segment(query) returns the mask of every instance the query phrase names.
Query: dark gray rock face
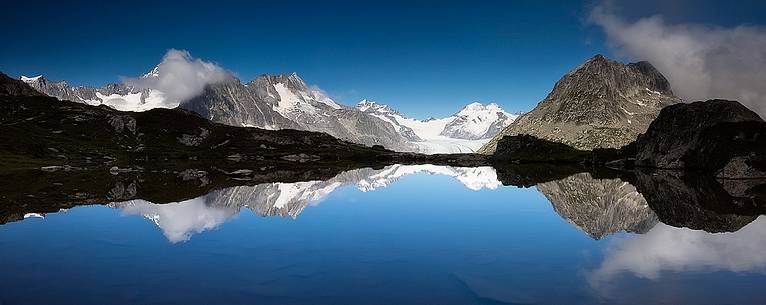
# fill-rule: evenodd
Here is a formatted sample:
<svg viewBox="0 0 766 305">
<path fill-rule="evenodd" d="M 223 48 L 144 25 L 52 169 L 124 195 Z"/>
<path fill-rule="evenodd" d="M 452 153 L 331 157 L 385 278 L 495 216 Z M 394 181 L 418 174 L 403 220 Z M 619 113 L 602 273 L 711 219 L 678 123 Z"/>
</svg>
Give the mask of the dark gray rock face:
<svg viewBox="0 0 766 305">
<path fill-rule="evenodd" d="M 240 126 L 255 127 L 274 130 L 279 129 L 302 129 L 299 125 L 274 110 L 273 105 L 263 100 L 256 90 L 252 90 L 233 78 L 228 81 L 207 86 L 200 95 L 195 97 L 184 103 L 181 107 L 199 114 L 213 121 L 234 126 Z"/>
<path fill-rule="evenodd" d="M 636 175 L 635 186 L 644 197 L 661 222 L 676 227 L 683 227 L 710 232 L 735 232 L 754 220 L 760 215 L 766 213 L 766 180 L 736 181 L 719 181 L 708 175 L 692 175 L 677 171 L 666 171 L 644 172 L 638 171 Z"/>
<path fill-rule="evenodd" d="M 619 148 L 635 140 L 637 136 L 645 130 L 663 107 L 680 102 L 679 98 L 675 97 L 667 80 L 648 62 L 623 64 L 598 55 L 561 77 L 547 97 L 532 110 L 520 117 L 496 136 L 480 150 L 480 153 L 491 154 L 495 151 L 497 143 L 503 136 L 510 135 L 529 134 L 541 139 L 562 143 L 583 150 L 591 150 L 597 148 Z"/>
<path fill-rule="evenodd" d="M 658 223 L 657 217 L 644 198 L 633 185 L 620 179 L 594 179 L 590 173 L 578 173 L 563 179 L 538 184 L 537 188 L 551 203 L 556 212 L 568 221 L 595 239 L 600 239 L 610 234 L 622 231 L 641 233 L 647 232 Z"/>
<path fill-rule="evenodd" d="M 0 72 L 0 96 L 44 96 L 44 94 L 34 89 L 25 83 L 21 81 L 13 79 L 6 75 Z"/>
<path fill-rule="evenodd" d="M 766 178 L 766 123 L 757 114 L 735 101 L 717 100 L 674 105 L 663 109 L 658 117 L 649 127 L 646 133 L 636 141 L 637 152 L 636 165 L 663 168 L 692 169 L 716 172 L 722 178 Z"/>
<path fill-rule="evenodd" d="M 571 147 L 565 144 L 539 139 L 530 135 L 515 135 L 511 136 L 506 136 L 499 140 L 496 150 L 492 157 L 494 160 L 504 162 L 508 161 L 515 162 L 579 162 L 587 158 L 590 154 L 589 152 L 578 150 Z"/>
</svg>

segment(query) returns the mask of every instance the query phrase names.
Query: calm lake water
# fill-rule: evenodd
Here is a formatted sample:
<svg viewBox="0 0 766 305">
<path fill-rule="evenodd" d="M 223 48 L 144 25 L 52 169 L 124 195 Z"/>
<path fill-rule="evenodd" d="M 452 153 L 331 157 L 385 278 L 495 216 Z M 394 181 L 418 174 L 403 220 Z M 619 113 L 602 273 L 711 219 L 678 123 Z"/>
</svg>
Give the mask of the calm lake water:
<svg viewBox="0 0 766 305">
<path fill-rule="evenodd" d="M 345 172 L 329 180 L 233 187 L 183 202 L 160 204 L 139 200 L 78 207 L 44 215 L 30 214 L 23 220 L 0 225 L 0 304 L 502 304 L 766 304 L 766 217 L 748 217 L 732 232 L 711 233 L 664 224 L 632 184 L 618 179 L 595 179 L 587 172 L 525 188 L 501 185 L 494 169 L 396 165 L 379 170 L 363 169 Z"/>
</svg>

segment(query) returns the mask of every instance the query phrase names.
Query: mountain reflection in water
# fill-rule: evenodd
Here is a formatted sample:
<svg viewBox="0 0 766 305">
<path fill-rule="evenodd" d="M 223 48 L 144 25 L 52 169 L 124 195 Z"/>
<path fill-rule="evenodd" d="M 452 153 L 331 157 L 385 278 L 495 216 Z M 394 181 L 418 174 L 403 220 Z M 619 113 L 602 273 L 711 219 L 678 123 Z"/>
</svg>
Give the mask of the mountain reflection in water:
<svg viewBox="0 0 766 305">
<path fill-rule="evenodd" d="M 188 241 L 192 234 L 214 228 L 239 213 L 242 208 L 246 208 L 261 216 L 276 216 L 297 218 L 306 207 L 318 204 L 339 187 L 352 186 L 363 192 L 367 192 L 386 187 L 405 176 L 420 173 L 449 176 L 459 181 L 470 190 L 495 189 L 503 185 L 498 181 L 493 167 L 462 168 L 428 165 L 392 165 L 379 170 L 369 168 L 346 171 L 326 181 L 312 181 L 289 183 L 267 183 L 254 186 L 238 186 L 215 191 L 203 196 L 182 202 L 163 204 L 156 204 L 143 200 L 138 200 L 110 203 L 110 207 L 121 209 L 125 215 L 141 215 L 153 221 L 163 232 L 170 242 Z"/>
<path fill-rule="evenodd" d="M 391 165 L 380 169 L 365 168 L 344 171 L 329 179 L 284 183 L 264 183 L 251 186 L 236 186 L 212 191 L 202 196 L 184 201 L 158 204 L 142 199 L 108 203 L 109 207 L 120 209 L 124 215 L 140 215 L 152 221 L 159 227 L 170 242 L 186 241 L 194 234 L 215 228 L 236 215 L 244 208 L 264 217 L 274 216 L 296 218 L 309 206 L 319 204 L 331 193 L 342 187 L 349 186 L 367 192 L 387 187 L 403 177 L 421 173 L 451 177 L 472 191 L 493 190 L 505 185 L 533 186 L 548 199 L 556 213 L 592 238 L 597 240 L 617 232 L 647 233 L 661 221 L 673 226 L 700 229 L 710 232 L 727 232 L 736 231 L 754 220 L 764 210 L 762 201 L 763 181 L 718 181 L 713 179 L 679 176 L 672 172 L 642 173 L 626 176 L 585 172 L 577 168 L 569 169 L 565 167 L 555 169 L 515 167 L 500 169 L 501 178 L 494 167 L 459 167 L 428 165 Z M 647 201 L 634 183 L 643 188 L 651 200 Z M 749 197 L 743 194 L 754 188 L 761 192 Z M 42 213 L 32 212 L 24 215 L 40 217 Z M 655 212 L 661 212 L 662 220 Z M 633 184 L 623 179 L 633 180 Z"/>
<path fill-rule="evenodd" d="M 178 286 L 195 287 L 187 303 L 263 301 L 275 304 L 292 303 L 331 304 L 335 303 L 546 304 L 653 304 L 672 303 L 717 304 L 761 304 L 766 298 L 761 287 L 766 278 L 766 219 L 763 215 L 763 181 L 724 181 L 672 172 L 630 172 L 590 171 L 562 166 L 458 167 L 426 165 L 392 165 L 377 169 L 366 168 L 341 171 L 329 178 L 290 182 L 273 182 L 217 188 L 195 198 L 159 203 L 137 198 L 106 203 L 107 208 L 75 207 L 71 213 L 48 212 L 57 206 L 13 205 L 13 213 L 26 213 L 26 219 L 0 227 L 0 244 L 8 246 L 0 266 L 12 270 L 0 277 L 0 291 L 13 289 L 8 299 L 17 301 L 39 283 L 60 287 L 67 286 L 57 276 L 76 279 L 68 290 L 83 286 L 82 278 L 90 273 L 70 266 L 83 254 L 77 247 L 83 245 L 95 274 L 117 272 L 126 278 L 109 287 L 122 287 L 117 291 L 104 290 L 105 298 L 79 291 L 90 299 L 73 299 L 79 303 L 99 303 L 126 289 L 148 295 L 169 294 L 156 303 L 176 303 L 181 292 L 167 286 L 160 290 L 162 279 L 213 276 L 203 283 L 212 285 L 207 293 L 196 281 L 184 280 Z M 135 272 L 131 259 L 157 269 Z M 108 218 L 99 227 L 87 211 Z M 120 185 L 137 184 L 134 194 L 141 194 L 141 183 L 120 181 Z M 128 303 L 136 299 L 118 297 L 115 303 Z M 42 266 L 62 271 L 47 275 Z M 73 230 L 56 236 L 62 225 Z M 36 193 L 33 198 L 44 200 L 46 194 Z M 161 238 L 152 226 L 156 225 L 165 237 Z M 242 284 L 223 284 L 234 278 Z M 39 297 L 38 302 L 50 303 L 50 299 Z M 64 220 L 80 216 L 76 223 Z M 79 231 L 78 225 L 91 226 Z"/>
</svg>

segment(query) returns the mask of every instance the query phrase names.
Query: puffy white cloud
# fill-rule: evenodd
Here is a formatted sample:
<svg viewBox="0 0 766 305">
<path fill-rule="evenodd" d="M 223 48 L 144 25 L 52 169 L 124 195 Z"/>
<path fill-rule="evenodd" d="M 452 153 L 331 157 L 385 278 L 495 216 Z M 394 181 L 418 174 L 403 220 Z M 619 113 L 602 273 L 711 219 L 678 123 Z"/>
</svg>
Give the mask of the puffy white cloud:
<svg viewBox="0 0 766 305">
<path fill-rule="evenodd" d="M 221 82 L 227 79 L 233 75 L 223 68 L 213 63 L 193 58 L 188 51 L 183 50 L 169 49 L 160 63 L 153 71 L 148 74 L 138 78 L 125 78 L 122 82 L 140 89 L 153 89 L 163 92 L 165 99 L 165 103 L 177 105 L 201 93 L 206 85 Z"/>
<path fill-rule="evenodd" d="M 588 275 L 590 282 L 597 287 L 610 282 L 615 277 L 622 274 L 632 274 L 640 278 L 657 279 L 664 272 L 706 271 L 759 272 L 766 271 L 766 237 L 766 215 L 761 217 L 734 233 L 712 233 L 684 228 L 677 228 L 660 223 L 644 235 L 634 235 L 615 240 L 608 250 L 600 267 Z"/>
<path fill-rule="evenodd" d="M 175 243 L 189 240 L 193 234 L 213 229 L 233 217 L 239 212 L 238 208 L 211 206 L 207 204 L 204 196 L 182 202 L 162 204 L 156 204 L 143 200 L 135 200 L 123 203 L 114 204 L 121 209 L 124 215 L 141 215 L 153 221 L 162 231 L 165 236 L 171 243 Z"/>
<path fill-rule="evenodd" d="M 728 28 L 693 24 L 667 24 L 661 16 L 653 16 L 631 21 L 627 21 L 610 9 L 610 2 L 594 7 L 590 16 L 590 21 L 600 26 L 605 32 L 609 45 L 623 55 L 635 60 L 647 60 L 668 78 L 675 93 L 687 101 L 705 100 L 713 98 L 721 98 L 737 100 L 766 118 L 766 67 L 766 27 L 743 25 Z"/>
</svg>

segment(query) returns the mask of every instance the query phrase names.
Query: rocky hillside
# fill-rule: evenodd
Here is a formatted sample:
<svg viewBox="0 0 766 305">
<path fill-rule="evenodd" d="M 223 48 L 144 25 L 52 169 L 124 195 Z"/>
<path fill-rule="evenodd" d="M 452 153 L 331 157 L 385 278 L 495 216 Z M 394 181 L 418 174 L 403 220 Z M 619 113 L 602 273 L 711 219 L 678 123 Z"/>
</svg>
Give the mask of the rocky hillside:
<svg viewBox="0 0 766 305">
<path fill-rule="evenodd" d="M 38 91 L 19 81 L 15 80 L 4 74 L 0 72 L 0 96 L 43 96 L 45 95 Z"/>
<path fill-rule="evenodd" d="M 679 98 L 675 97 L 667 80 L 648 62 L 624 64 L 608 59 L 601 55 L 597 55 L 565 75 L 557 82 L 549 95 L 531 111 L 523 115 L 497 135 L 481 149 L 479 153 L 490 154 L 494 152 L 498 142 L 503 136 L 525 134 L 532 135 L 538 138 L 568 145 L 578 149 L 589 150 L 596 148 L 618 148 L 635 140 L 638 135 L 644 132 L 663 107 L 680 102 Z"/>
</svg>

